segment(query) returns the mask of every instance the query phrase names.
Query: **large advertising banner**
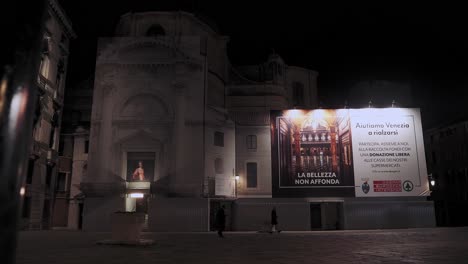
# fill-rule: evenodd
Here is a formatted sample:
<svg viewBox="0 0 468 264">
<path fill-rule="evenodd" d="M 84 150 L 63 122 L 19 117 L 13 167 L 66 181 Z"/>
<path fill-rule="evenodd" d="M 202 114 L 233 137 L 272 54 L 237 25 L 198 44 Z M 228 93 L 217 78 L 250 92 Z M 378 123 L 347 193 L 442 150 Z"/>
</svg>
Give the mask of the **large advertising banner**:
<svg viewBox="0 0 468 264">
<path fill-rule="evenodd" d="M 310 197 L 337 196 L 341 197 L 392 196 L 405 196 L 428 195 L 428 185 L 419 109 L 388 108 L 384 109 L 368 108 L 364 109 L 328 109 L 271 111 L 272 165 L 272 175 L 273 197 Z"/>
</svg>

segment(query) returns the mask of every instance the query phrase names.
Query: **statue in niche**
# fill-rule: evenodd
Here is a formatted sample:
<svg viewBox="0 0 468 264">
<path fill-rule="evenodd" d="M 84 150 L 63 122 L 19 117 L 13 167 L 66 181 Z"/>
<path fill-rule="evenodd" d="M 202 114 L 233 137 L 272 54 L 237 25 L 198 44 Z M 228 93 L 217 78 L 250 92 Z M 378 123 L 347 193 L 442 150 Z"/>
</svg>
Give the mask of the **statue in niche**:
<svg viewBox="0 0 468 264">
<path fill-rule="evenodd" d="M 144 172 L 143 165 L 142 161 L 139 161 L 138 164 L 138 168 L 136 168 L 133 174 L 132 179 L 136 181 L 136 180 L 143 181 L 144 179 Z"/>
</svg>

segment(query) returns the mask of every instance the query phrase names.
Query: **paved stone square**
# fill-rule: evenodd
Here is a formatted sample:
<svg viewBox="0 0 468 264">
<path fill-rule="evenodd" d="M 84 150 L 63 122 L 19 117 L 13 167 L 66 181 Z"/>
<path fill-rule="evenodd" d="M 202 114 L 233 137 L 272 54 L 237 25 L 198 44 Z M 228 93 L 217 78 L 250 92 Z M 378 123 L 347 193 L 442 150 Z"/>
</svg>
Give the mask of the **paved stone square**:
<svg viewBox="0 0 468 264">
<path fill-rule="evenodd" d="M 468 228 L 435 228 L 430 229 L 381 230 L 355 231 L 284 232 L 277 234 L 246 232 L 227 232 L 224 239 L 218 238 L 215 232 L 205 233 L 144 233 L 143 238 L 155 240 L 155 245 L 144 247 L 105 245 L 96 245 L 97 241 L 111 238 L 109 233 L 93 233 L 73 231 L 29 231 L 20 233 L 17 255 L 17 263 L 24 264 L 48 263 L 46 264 L 61 263 L 99 264 L 116 263 L 136 264 L 143 263 L 199 263 L 208 264 L 213 263 L 234 264 L 265 263 L 273 264 L 282 263 L 288 264 L 299 263 L 347 263 L 454 263 L 459 264 L 468 263 Z"/>
</svg>

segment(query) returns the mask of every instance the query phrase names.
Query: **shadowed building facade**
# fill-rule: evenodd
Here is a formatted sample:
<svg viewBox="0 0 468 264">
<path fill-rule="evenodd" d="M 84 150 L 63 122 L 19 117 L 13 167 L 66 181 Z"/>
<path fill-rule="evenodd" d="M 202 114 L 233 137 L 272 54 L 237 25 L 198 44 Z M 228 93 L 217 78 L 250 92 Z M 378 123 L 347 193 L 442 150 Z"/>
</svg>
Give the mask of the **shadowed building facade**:
<svg viewBox="0 0 468 264">
<path fill-rule="evenodd" d="M 468 168 L 466 162 L 468 159 L 468 121 L 462 121 L 430 129 L 425 132 L 426 151 L 428 159 L 428 171 L 430 174 L 432 192 L 431 197 L 435 204 L 436 219 L 438 226 L 468 226 Z"/>
<path fill-rule="evenodd" d="M 58 177 L 59 157 L 58 159 L 59 137 L 61 128 L 66 76 L 67 71 L 70 41 L 76 37 L 69 20 L 57 1 L 52 0 L 47 3 L 48 8 L 45 23 L 45 33 L 43 39 L 41 54 L 37 54 L 41 59 L 36 86 L 37 90 L 36 107 L 34 118 L 31 148 L 25 185 L 25 193 L 23 197 L 20 228 L 25 229 L 49 229 L 55 223 L 55 212 L 60 212 L 65 202 L 60 195 L 56 195 L 56 189 L 68 179 Z"/>
</svg>

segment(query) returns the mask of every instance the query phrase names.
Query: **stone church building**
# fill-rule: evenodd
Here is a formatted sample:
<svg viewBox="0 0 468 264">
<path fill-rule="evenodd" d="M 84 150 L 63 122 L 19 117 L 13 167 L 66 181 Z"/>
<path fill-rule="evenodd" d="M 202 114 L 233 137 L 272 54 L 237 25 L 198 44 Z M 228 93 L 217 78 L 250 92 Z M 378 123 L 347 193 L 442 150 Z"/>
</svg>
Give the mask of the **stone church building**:
<svg viewBox="0 0 468 264">
<path fill-rule="evenodd" d="M 83 229 L 91 231 L 110 231 L 112 213 L 121 211 L 145 213 L 146 229 L 150 231 L 208 231 L 214 228 L 214 215 L 218 207 L 225 204 L 227 217 L 227 230 L 260 230 L 268 226 L 272 207 L 276 206 L 282 230 L 341 229 L 363 228 L 356 222 L 347 222 L 343 209 L 344 198 L 325 197 L 319 198 L 272 198 L 271 165 L 270 110 L 301 108 L 317 108 L 317 71 L 287 65 L 278 54 L 272 53 L 262 64 L 237 67 L 231 65 L 227 53 L 229 37 L 221 35 L 215 28 L 193 14 L 182 12 L 145 12 L 124 14 L 117 25 L 114 37 L 99 39 L 97 55 L 86 169 L 73 174 L 84 205 L 82 215 Z M 392 227 L 368 224 L 365 228 Z M 429 219 L 420 225 L 433 225 Z"/>
</svg>

